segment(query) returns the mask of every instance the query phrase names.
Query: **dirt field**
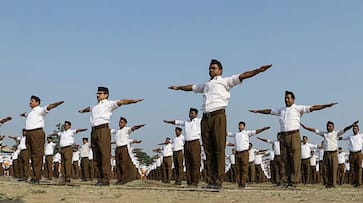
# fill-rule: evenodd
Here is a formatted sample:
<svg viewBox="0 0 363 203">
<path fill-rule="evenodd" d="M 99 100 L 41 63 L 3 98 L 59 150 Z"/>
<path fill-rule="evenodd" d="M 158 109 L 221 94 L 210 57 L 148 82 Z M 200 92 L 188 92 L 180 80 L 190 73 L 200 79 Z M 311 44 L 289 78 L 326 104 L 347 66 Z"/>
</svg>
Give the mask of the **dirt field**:
<svg viewBox="0 0 363 203">
<path fill-rule="evenodd" d="M 73 185 L 69 186 L 65 186 L 59 185 L 59 180 L 47 181 L 41 181 L 41 185 L 30 185 L 26 183 L 17 181 L 8 177 L 0 177 L 0 202 L 103 202 L 156 202 L 160 203 L 165 202 L 196 202 L 200 203 L 209 202 L 251 202 L 255 203 L 266 202 L 327 202 L 363 202 L 363 188 L 357 189 L 347 185 L 331 189 L 325 189 L 322 185 L 306 186 L 301 185 L 296 189 L 284 189 L 272 187 L 269 183 L 254 185 L 249 185 L 246 189 L 242 190 L 237 189 L 236 185 L 229 183 L 224 183 L 224 189 L 219 192 L 214 192 L 204 191 L 198 188 L 198 191 L 190 191 L 185 187 L 177 187 L 160 183 L 155 181 L 135 181 L 122 186 L 112 185 L 108 187 L 99 187 L 93 186 L 94 182 L 85 182 L 72 181 Z"/>
</svg>

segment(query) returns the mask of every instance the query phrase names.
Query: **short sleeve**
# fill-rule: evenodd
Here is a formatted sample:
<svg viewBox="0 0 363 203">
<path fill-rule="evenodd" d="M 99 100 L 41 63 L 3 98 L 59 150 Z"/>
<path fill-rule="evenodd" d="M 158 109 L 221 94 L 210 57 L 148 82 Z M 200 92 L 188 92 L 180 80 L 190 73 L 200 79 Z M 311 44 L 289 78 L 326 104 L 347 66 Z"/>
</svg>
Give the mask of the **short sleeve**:
<svg viewBox="0 0 363 203">
<path fill-rule="evenodd" d="M 281 109 L 272 109 L 270 113 L 272 115 L 274 115 L 279 116 L 281 111 Z"/>
<path fill-rule="evenodd" d="M 116 134 L 116 130 L 115 129 L 111 129 L 111 134 Z"/>
<path fill-rule="evenodd" d="M 255 130 L 253 131 L 248 131 L 248 136 L 250 137 L 256 135 L 256 131 Z"/>
<path fill-rule="evenodd" d="M 237 85 L 242 83 L 243 82 L 239 79 L 239 75 L 237 74 L 230 77 L 226 77 L 226 79 L 225 77 L 226 83 L 229 89 Z"/>
<path fill-rule="evenodd" d="M 324 133 L 320 131 L 317 129 L 315 130 L 315 134 L 322 136 L 324 136 Z"/>
<path fill-rule="evenodd" d="M 311 111 L 310 110 L 311 106 L 297 105 L 298 109 L 298 110 L 301 114 L 310 113 Z"/>
<path fill-rule="evenodd" d="M 112 110 L 114 110 L 118 108 L 120 106 L 117 105 L 117 101 L 108 101 L 108 107 Z"/>
<path fill-rule="evenodd" d="M 175 125 L 184 126 L 185 126 L 185 121 L 177 120 L 175 120 Z"/>
<path fill-rule="evenodd" d="M 196 93 L 203 93 L 204 88 L 205 84 L 201 84 L 197 85 L 193 85 L 192 87 L 192 91 Z"/>
</svg>

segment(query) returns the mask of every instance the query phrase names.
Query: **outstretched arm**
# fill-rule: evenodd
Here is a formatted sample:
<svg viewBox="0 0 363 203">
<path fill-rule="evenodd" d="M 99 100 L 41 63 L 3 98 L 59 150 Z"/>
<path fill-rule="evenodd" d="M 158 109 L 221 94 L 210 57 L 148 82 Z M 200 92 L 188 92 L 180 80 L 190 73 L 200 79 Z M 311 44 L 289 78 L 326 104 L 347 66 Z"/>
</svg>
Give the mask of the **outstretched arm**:
<svg viewBox="0 0 363 203">
<path fill-rule="evenodd" d="M 263 127 L 265 128 L 258 129 L 256 130 L 256 134 L 258 134 L 266 130 L 270 129 L 270 127 Z"/>
<path fill-rule="evenodd" d="M 118 100 L 117 103 L 118 106 L 131 104 L 141 102 L 139 101 L 143 101 L 143 99 L 121 99 L 123 100 Z"/>
<path fill-rule="evenodd" d="M 309 127 L 305 126 L 304 124 L 300 123 L 301 126 L 305 129 L 312 132 L 316 132 L 316 129 Z"/>
<path fill-rule="evenodd" d="M 2 124 L 12 119 L 13 118 L 9 116 L 0 120 L 0 124 Z"/>
<path fill-rule="evenodd" d="M 175 125 L 175 120 L 169 120 L 171 121 L 163 120 L 165 123 L 171 124 Z"/>
<path fill-rule="evenodd" d="M 47 108 L 48 112 L 49 111 L 54 108 L 55 108 L 60 105 L 64 103 L 64 101 L 59 101 L 48 105 Z"/>
<path fill-rule="evenodd" d="M 258 74 L 267 70 L 272 67 L 272 64 L 268 64 L 270 65 L 265 65 L 260 67 L 260 68 L 250 71 L 245 72 L 239 75 L 239 78 L 241 82 L 243 79 L 247 79 L 252 77 Z"/>
<path fill-rule="evenodd" d="M 311 112 L 324 109 L 330 107 L 331 107 L 339 103 L 334 102 L 336 103 L 325 104 L 321 105 L 314 105 L 310 107 L 310 110 Z"/>
<path fill-rule="evenodd" d="M 141 124 L 143 125 L 136 125 L 131 128 L 132 131 L 134 131 L 141 128 L 145 126 L 145 124 Z"/>
<path fill-rule="evenodd" d="M 264 109 L 262 110 L 249 110 L 250 112 L 255 113 L 267 114 L 271 114 L 271 111 L 273 110 L 269 109 Z"/>
<path fill-rule="evenodd" d="M 78 111 L 79 113 L 83 113 L 90 112 L 90 106 L 87 107 Z"/>
<path fill-rule="evenodd" d="M 346 127 L 345 127 L 343 131 L 345 132 L 352 128 L 353 126 L 358 124 L 359 122 L 360 121 L 355 121 L 354 123 Z"/>
<path fill-rule="evenodd" d="M 264 142 L 269 143 L 268 140 L 260 137 L 255 137 L 258 139 Z"/>
<path fill-rule="evenodd" d="M 76 133 L 82 132 L 87 130 L 87 128 L 85 129 L 78 129 L 77 128 Z"/>
<path fill-rule="evenodd" d="M 169 86 L 168 89 L 175 90 L 192 91 L 192 89 L 193 85 L 178 86 L 172 85 L 174 86 Z"/>
</svg>

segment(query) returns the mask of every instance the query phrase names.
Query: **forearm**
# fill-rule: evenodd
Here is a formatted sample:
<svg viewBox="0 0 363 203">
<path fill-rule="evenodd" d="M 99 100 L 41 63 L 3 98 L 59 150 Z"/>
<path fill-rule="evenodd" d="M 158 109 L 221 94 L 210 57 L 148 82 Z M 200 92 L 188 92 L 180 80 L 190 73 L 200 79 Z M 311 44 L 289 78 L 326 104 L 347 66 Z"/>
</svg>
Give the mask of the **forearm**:
<svg viewBox="0 0 363 203">
<path fill-rule="evenodd" d="M 175 120 L 169 120 L 171 121 L 164 120 L 165 123 L 171 124 L 175 125 Z"/>
<path fill-rule="evenodd" d="M 250 78 L 260 73 L 265 71 L 271 67 L 272 65 L 270 64 L 268 65 L 262 66 L 259 68 L 254 70 L 248 71 L 245 72 L 239 75 L 239 78 L 241 82 L 244 79 Z"/>
<path fill-rule="evenodd" d="M 311 106 L 310 111 L 313 112 L 311 111 L 321 110 L 326 108 L 331 107 L 337 104 L 338 103 L 329 103 L 331 104 L 316 105 Z"/>
<path fill-rule="evenodd" d="M 193 89 L 193 85 L 187 85 L 183 86 L 170 86 L 169 89 L 176 90 L 188 91 L 192 91 Z"/>
<path fill-rule="evenodd" d="M 118 100 L 117 103 L 118 106 L 130 104 L 136 103 L 141 101 L 144 99 L 121 99 L 123 100 Z"/>
<path fill-rule="evenodd" d="M 266 127 L 256 130 L 256 134 L 258 134 L 270 128 L 271 127 Z"/>
<path fill-rule="evenodd" d="M 255 113 L 267 114 L 271 114 L 271 111 L 273 110 L 269 109 L 264 109 L 262 110 L 249 110 L 250 112 Z"/>
<path fill-rule="evenodd" d="M 64 103 L 64 101 L 59 101 L 48 105 L 47 108 L 48 111 L 54 108 L 55 108 L 60 105 Z"/>
<path fill-rule="evenodd" d="M 79 113 L 83 113 L 90 112 L 90 106 L 87 107 L 83 109 L 78 111 Z"/>
</svg>

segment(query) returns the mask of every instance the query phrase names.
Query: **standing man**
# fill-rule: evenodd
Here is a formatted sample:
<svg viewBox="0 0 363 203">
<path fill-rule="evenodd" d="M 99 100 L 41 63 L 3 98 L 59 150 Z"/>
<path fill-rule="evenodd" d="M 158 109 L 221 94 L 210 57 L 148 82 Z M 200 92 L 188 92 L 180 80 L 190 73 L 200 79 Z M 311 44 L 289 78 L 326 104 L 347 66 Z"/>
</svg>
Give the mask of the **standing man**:
<svg viewBox="0 0 363 203">
<path fill-rule="evenodd" d="M 175 125 L 184 126 L 185 138 L 184 136 L 185 141 L 184 146 L 184 153 L 186 172 L 186 177 L 187 183 L 189 187 L 197 187 L 200 179 L 201 152 L 201 120 L 198 116 L 198 110 L 194 108 L 190 108 L 189 113 L 189 121 L 176 120 L 172 121 L 168 121 L 164 120 L 165 123 L 173 124 Z"/>
<path fill-rule="evenodd" d="M 300 120 L 303 114 L 308 113 L 330 107 L 331 107 L 338 103 L 333 103 L 321 105 L 306 106 L 300 105 L 295 105 L 295 96 L 293 92 L 289 91 L 285 91 L 285 107 L 278 109 L 248 110 L 253 113 L 269 114 L 279 116 L 280 128 L 280 147 L 281 155 L 282 171 L 282 175 L 283 175 L 281 179 L 284 187 L 291 187 L 295 188 L 300 181 L 301 155 L 301 138 L 299 130 L 300 128 Z"/>
<path fill-rule="evenodd" d="M 338 149 L 338 163 L 337 180 L 337 184 L 339 185 L 343 185 L 344 183 L 345 169 L 345 165 L 346 157 L 345 159 L 346 154 L 342 149 L 340 146 Z"/>
<path fill-rule="evenodd" d="M 222 189 L 223 178 L 225 171 L 225 158 L 226 136 L 227 131 L 226 128 L 226 116 L 225 111 L 229 101 L 231 88 L 239 84 L 243 81 L 269 69 L 273 65 L 266 65 L 254 70 L 245 72 L 241 74 L 237 74 L 230 77 L 222 77 L 223 68 L 221 63 L 217 59 L 212 59 L 209 68 L 209 72 L 210 80 L 204 83 L 197 85 L 174 86 L 170 86 L 169 89 L 175 90 L 192 91 L 196 93 L 203 93 L 203 102 L 202 109 L 204 113 L 201 123 L 201 129 L 202 139 L 207 160 L 207 184 L 206 188 L 211 189 Z"/>
<path fill-rule="evenodd" d="M 88 181 L 89 177 L 90 178 L 89 174 L 90 170 L 89 163 L 89 156 L 90 146 L 88 142 L 88 138 L 85 137 L 81 139 L 83 143 L 80 150 L 81 162 L 81 181 Z"/>
<path fill-rule="evenodd" d="M 61 160 L 61 155 L 58 150 L 57 150 L 54 156 L 53 157 L 53 177 L 57 179 L 59 178 L 59 168 Z"/>
<path fill-rule="evenodd" d="M 98 186 L 107 186 L 110 184 L 111 170 L 111 132 L 109 127 L 110 119 L 112 111 L 123 105 L 135 103 L 142 101 L 144 99 L 134 99 L 130 100 L 126 99 L 114 101 L 108 101 L 109 91 L 107 87 L 98 87 L 97 96 L 98 104 L 92 107 L 88 107 L 79 111 L 80 113 L 91 112 L 90 119 L 91 124 L 92 128 L 91 137 L 91 144 L 94 155 L 93 159 L 94 158 L 97 164 L 98 174 L 98 180 L 96 184 Z"/>
<path fill-rule="evenodd" d="M 173 159 L 175 175 L 175 185 L 181 185 L 184 177 L 184 155 L 183 151 L 184 145 L 184 135 L 182 135 L 182 130 L 180 127 L 176 127 L 175 129 L 175 133 L 176 137 L 174 137 L 172 142 L 173 146 Z"/>
<path fill-rule="evenodd" d="M 52 138 L 51 137 L 47 137 L 47 145 L 46 143 L 44 152 L 45 156 L 45 160 L 43 168 L 44 168 L 45 176 L 48 180 L 52 180 L 52 170 L 53 160 L 54 150 L 56 146 L 56 144 L 52 142 Z"/>
<path fill-rule="evenodd" d="M 308 143 L 308 138 L 307 136 L 303 136 L 303 138 L 301 146 L 301 179 L 303 184 L 309 184 L 310 182 L 310 178 L 311 174 L 310 165 L 311 151 L 312 151 L 318 148 L 318 145 Z"/>
<path fill-rule="evenodd" d="M 29 152 L 26 146 L 26 136 L 24 128 L 22 131 L 23 136 L 20 141 L 20 143 L 18 147 L 20 151 L 18 158 L 20 174 L 20 181 L 27 181 L 30 172 L 29 159 Z"/>
<path fill-rule="evenodd" d="M 30 99 L 30 103 L 29 104 L 31 109 L 29 112 L 20 114 L 20 116 L 26 118 L 26 124 L 25 128 L 26 132 L 26 144 L 30 154 L 32 170 L 32 177 L 29 183 L 32 184 L 39 184 L 39 180 L 41 179 L 41 175 L 43 159 L 44 152 L 45 138 L 45 133 L 43 129 L 44 127 L 44 118 L 50 110 L 64 103 L 64 101 L 55 102 L 45 107 L 40 107 L 40 103 L 41 101 L 39 97 L 32 95 Z"/>
<path fill-rule="evenodd" d="M 326 188 L 334 188 L 336 183 L 337 176 L 338 160 L 337 152 L 338 148 L 338 140 L 344 133 L 350 129 L 356 124 L 359 122 L 357 121 L 355 122 L 351 125 L 344 128 L 343 130 L 337 131 L 334 130 L 334 123 L 328 120 L 327 125 L 327 132 L 322 132 L 316 129 L 308 127 L 302 124 L 301 125 L 303 128 L 314 133 L 323 137 L 324 138 L 323 149 L 324 147 L 323 164 L 325 180 L 325 184 Z"/>
</svg>

